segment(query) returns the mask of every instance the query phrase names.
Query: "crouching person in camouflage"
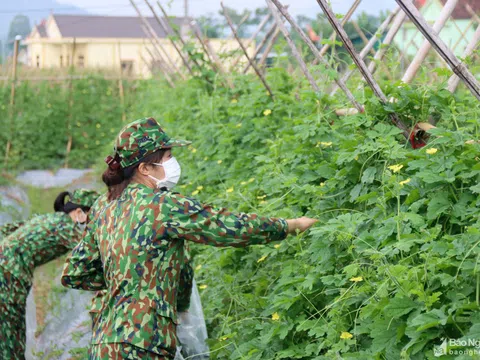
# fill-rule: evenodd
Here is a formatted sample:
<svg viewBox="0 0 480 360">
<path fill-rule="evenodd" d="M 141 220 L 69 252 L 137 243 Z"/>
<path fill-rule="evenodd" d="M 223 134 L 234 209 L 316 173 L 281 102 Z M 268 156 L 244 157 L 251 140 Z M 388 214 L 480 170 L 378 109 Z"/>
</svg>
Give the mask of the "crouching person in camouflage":
<svg viewBox="0 0 480 360">
<path fill-rule="evenodd" d="M 89 290 L 107 290 L 103 296 L 101 308 L 93 327 L 93 337 L 89 353 L 90 359 L 174 359 L 177 344 L 176 329 L 182 280 L 181 268 L 187 256 L 185 242 L 190 241 L 213 246 L 232 246 L 239 247 L 285 239 L 288 232 L 304 231 L 314 223 L 315 219 L 303 218 L 289 220 L 263 217 L 253 214 L 234 214 L 223 208 L 217 209 L 171 191 L 180 178 L 180 166 L 172 154 L 171 148 L 187 145 L 188 142 L 170 139 L 153 118 L 145 118 L 127 125 L 118 135 L 115 146 L 115 155 L 107 158 L 108 168 L 103 175 L 103 180 L 108 187 L 109 202 L 88 223 L 84 237 L 66 261 L 62 278 L 63 286 Z"/>
<path fill-rule="evenodd" d="M 33 273 L 35 268 L 68 252 L 79 242 L 82 232 L 80 224 L 86 222 L 86 214 L 94 202 L 98 194 L 89 190 L 76 190 L 71 194 L 65 191 L 59 195 L 54 204 L 55 213 L 37 216 L 25 222 L 20 222 L 3 226 L 0 230 L 2 237 L 0 244 L 0 312 L 1 316 L 0 331 L 0 359 L 25 359 L 26 326 L 25 321 L 26 301 L 28 293 L 32 285 Z M 64 203 L 68 196 L 68 201 Z"/>
</svg>

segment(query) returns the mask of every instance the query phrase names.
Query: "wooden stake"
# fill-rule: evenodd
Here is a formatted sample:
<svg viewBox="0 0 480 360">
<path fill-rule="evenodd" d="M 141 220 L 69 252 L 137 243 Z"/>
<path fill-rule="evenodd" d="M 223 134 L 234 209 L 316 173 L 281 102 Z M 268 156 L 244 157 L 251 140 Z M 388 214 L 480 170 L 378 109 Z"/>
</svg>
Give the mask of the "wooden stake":
<svg viewBox="0 0 480 360">
<path fill-rule="evenodd" d="M 71 132 L 73 113 L 74 98 L 73 95 L 73 81 L 71 77 L 74 73 L 75 67 L 76 45 L 76 38 L 73 38 L 72 53 L 70 67 L 69 71 L 70 78 L 68 83 L 69 95 L 69 114 L 67 118 L 67 133 L 68 139 L 66 149 L 66 154 L 65 159 L 64 168 L 69 168 L 69 155 L 71 150 L 73 139 Z"/>
<path fill-rule="evenodd" d="M 406 18 L 406 14 L 402 11 L 399 11 L 394 20 L 390 29 L 387 33 L 383 42 L 373 59 L 370 63 L 368 67 L 368 71 L 369 71 L 373 74 L 375 71 L 377 62 L 381 61 L 387 50 L 388 45 L 390 45 L 401 27 L 404 22 Z"/>
<path fill-rule="evenodd" d="M 346 24 L 353 14 L 361 2 L 361 0 L 355 0 L 354 2 L 348 11 L 342 19 L 341 24 L 343 26 Z M 337 33 L 333 32 L 329 39 L 329 43 L 325 44 L 324 45 L 321 49 L 319 54 L 323 57 L 326 53 L 330 47 L 332 42 L 336 40 L 336 34 Z M 317 57 L 312 64 L 314 65 L 318 64 L 319 59 Z"/>
<path fill-rule="evenodd" d="M 124 91 L 122 75 L 123 71 L 121 61 L 121 53 L 120 42 L 118 42 L 117 45 L 117 50 L 119 62 L 119 78 L 118 83 L 120 99 L 122 110 L 122 122 L 125 122 L 126 120 L 125 104 Z"/>
<path fill-rule="evenodd" d="M 224 14 L 225 17 L 236 39 L 243 51 L 247 59 L 251 65 L 254 69 L 257 75 L 260 79 L 262 83 L 273 100 L 274 96 L 269 86 L 261 73 L 248 54 L 247 50 L 244 46 L 240 39 L 234 26 L 232 21 L 227 13 L 223 3 L 223 1 L 221 1 L 221 6 L 223 10 Z"/>
<path fill-rule="evenodd" d="M 188 70 L 191 75 L 194 76 L 194 74 L 187 60 L 184 56 L 180 49 L 179 49 L 177 45 L 168 35 L 170 33 L 168 28 L 167 27 L 161 20 L 156 13 L 154 9 L 148 0 L 144 0 L 150 9 L 159 25 L 160 25 L 167 35 L 171 43 L 179 55 L 183 63 Z"/>
<path fill-rule="evenodd" d="M 406 0 L 395 0 L 407 14 L 414 24 L 417 27 L 456 74 L 464 81 L 468 88 L 476 98 L 480 100 L 480 85 L 474 76 L 470 72 L 466 66 L 462 63 L 459 60 L 427 23 L 416 7 L 413 4 Z"/>
<path fill-rule="evenodd" d="M 261 50 L 270 38 L 272 38 L 274 33 L 277 32 L 277 37 L 278 35 L 279 30 L 278 28 L 275 23 L 274 23 L 267 32 L 261 42 L 258 44 L 252 57 L 255 60 Z M 249 62 L 243 70 L 243 75 L 247 72 L 251 65 Z"/>
<path fill-rule="evenodd" d="M 14 48 L 12 70 L 12 76 L 9 109 L 10 127 L 10 131 L 9 138 L 7 141 L 5 157 L 4 162 L 6 168 L 9 159 L 9 155 L 11 147 L 11 143 L 10 138 L 14 137 L 14 124 L 15 102 L 15 92 L 17 77 L 18 54 L 19 52 L 20 38 L 17 36 L 14 41 Z"/>
<path fill-rule="evenodd" d="M 228 40 L 232 40 L 235 38 L 233 34 L 233 33 L 226 39 L 227 41 L 222 43 L 218 52 L 221 53 L 224 51 L 225 44 L 229 42 L 228 41 Z M 245 17 L 241 18 L 239 23 L 237 27 L 238 30 L 250 16 L 250 12 L 249 11 L 243 16 Z"/>
<path fill-rule="evenodd" d="M 157 4 L 161 11 L 163 15 L 165 20 L 167 21 L 168 25 L 173 31 L 178 38 L 179 40 L 185 48 L 187 46 L 186 42 L 183 39 L 181 34 L 176 27 L 171 25 L 167 12 L 165 10 L 158 0 L 157 0 Z M 200 67 L 200 65 L 195 58 L 191 58 L 191 59 L 195 64 L 199 69 Z"/>
<path fill-rule="evenodd" d="M 299 52 L 293 41 L 282 20 L 278 12 L 269 0 L 266 0 L 269 8 L 272 14 L 277 25 L 284 36 L 291 50 L 293 55 L 297 61 L 303 73 L 310 83 L 310 84 L 316 92 L 321 92 L 313 77 L 308 69 Z"/>
<path fill-rule="evenodd" d="M 150 24 L 145 18 L 140 11 L 133 0 L 130 0 L 130 2 L 134 8 L 143 24 L 143 30 L 145 34 L 146 34 L 155 50 L 158 54 L 160 61 L 164 61 L 163 58 L 167 59 L 170 65 L 165 65 L 165 69 L 169 72 L 178 72 L 185 81 L 186 77 L 183 74 L 177 67 L 175 63 L 171 58 L 163 46 L 162 47 L 161 41 L 158 37 L 155 31 Z"/>
<path fill-rule="evenodd" d="M 275 30 L 268 42 L 261 57 L 258 62 L 258 67 L 262 69 L 267 59 L 269 54 L 276 42 L 280 33 L 280 29 L 279 28 L 275 26 Z"/>
<path fill-rule="evenodd" d="M 414 58 L 409 66 L 406 71 L 402 79 L 403 83 L 410 83 L 414 78 L 419 69 L 427 55 L 431 47 L 429 40 L 425 40 L 416 54 Z M 448 0 L 436 20 L 431 31 L 438 34 L 445 25 L 445 24 L 449 18 L 458 2 L 458 0 Z"/>
<path fill-rule="evenodd" d="M 336 17 L 327 4 L 326 0 L 316 0 L 324 12 L 332 26 L 339 36 L 350 55 L 376 96 L 380 99 L 380 101 L 386 104 L 388 100 L 378 84 L 368 70 L 366 65 L 356 52 L 354 47 L 347 34 Z M 391 119 L 396 126 L 402 130 L 404 136 L 408 139 L 410 132 L 405 124 L 399 119 L 398 115 L 392 113 L 390 115 Z"/>
<path fill-rule="evenodd" d="M 374 34 L 367 44 L 362 50 L 359 55 L 363 60 L 367 56 L 368 52 L 372 49 L 377 42 L 379 38 L 385 31 L 396 15 L 399 11 L 401 9 L 397 7 L 392 13 L 390 13 Z M 351 76 L 355 70 L 354 68 L 347 70 L 343 77 L 342 77 L 341 81 L 346 84 L 346 83 Z M 335 94 L 339 87 L 337 83 L 331 93 L 332 97 Z"/>
<path fill-rule="evenodd" d="M 142 25 L 142 29 L 147 36 L 157 56 L 153 56 L 153 57 L 157 63 L 158 62 L 160 68 L 164 74 L 164 76 L 170 78 L 169 74 L 173 73 L 166 63 L 162 55 L 159 50 L 159 48 L 154 42 L 154 35 L 150 32 L 146 26 Z M 184 80 L 186 79 L 186 78 L 181 71 L 176 71 L 177 73 L 181 75 Z M 147 46 L 146 49 L 148 50 Z"/>
<path fill-rule="evenodd" d="M 466 48 L 464 54 L 463 53 L 463 58 L 465 58 L 471 55 L 480 41 L 480 21 L 479 23 L 479 27 L 478 25 L 476 31 L 474 34 L 470 42 Z M 456 74 L 452 75 L 448 81 L 448 85 L 447 88 L 450 92 L 454 93 L 460 81 L 460 79 Z"/>
<path fill-rule="evenodd" d="M 279 0 L 271 0 L 277 8 L 287 20 L 290 24 L 297 32 L 313 53 L 318 61 L 322 63 L 326 68 L 330 68 L 329 64 L 325 58 L 321 56 L 319 51 L 311 40 L 304 32 L 295 21 L 285 8 L 280 2 Z M 363 107 L 358 103 L 353 95 L 347 87 L 343 81 L 336 76 L 335 81 L 340 88 L 342 89 L 349 100 L 355 107 L 358 111 L 363 112 Z"/>
<path fill-rule="evenodd" d="M 173 88 L 175 88 L 176 87 L 172 79 L 169 75 L 167 71 L 162 67 L 164 65 L 160 62 L 159 61 L 159 66 L 164 75 L 164 77 L 168 84 Z M 145 48 L 153 60 L 153 61 L 157 62 L 156 58 L 148 48 L 149 47 L 145 47 Z"/>
<path fill-rule="evenodd" d="M 259 25 L 257 29 L 252 35 L 244 47 L 248 48 L 258 35 L 263 28 L 268 22 L 270 18 L 271 14 L 269 13 L 268 13 Z M 242 55 L 240 54 L 234 61 L 230 68 L 233 70 L 241 59 Z"/>
</svg>

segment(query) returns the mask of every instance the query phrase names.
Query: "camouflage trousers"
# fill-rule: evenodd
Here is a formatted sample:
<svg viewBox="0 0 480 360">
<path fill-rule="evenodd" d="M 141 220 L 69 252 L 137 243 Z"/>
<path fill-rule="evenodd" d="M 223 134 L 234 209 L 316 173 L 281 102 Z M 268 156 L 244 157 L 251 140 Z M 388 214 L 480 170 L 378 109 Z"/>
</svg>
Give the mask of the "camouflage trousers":
<svg viewBox="0 0 480 360">
<path fill-rule="evenodd" d="M 25 312 L 26 314 L 26 302 L 28 291 L 18 280 L 0 266 L 0 312 L 1 316 L 0 329 L 0 359 L 6 359 L 10 360 L 25 359 L 26 327 Z"/>
<path fill-rule="evenodd" d="M 174 358 L 166 351 L 163 355 L 157 354 L 135 346 L 127 343 L 107 343 L 105 344 L 91 344 L 89 351 L 89 360 L 114 360 L 133 359 L 131 360 L 140 359 L 163 360 L 169 360 Z"/>
</svg>

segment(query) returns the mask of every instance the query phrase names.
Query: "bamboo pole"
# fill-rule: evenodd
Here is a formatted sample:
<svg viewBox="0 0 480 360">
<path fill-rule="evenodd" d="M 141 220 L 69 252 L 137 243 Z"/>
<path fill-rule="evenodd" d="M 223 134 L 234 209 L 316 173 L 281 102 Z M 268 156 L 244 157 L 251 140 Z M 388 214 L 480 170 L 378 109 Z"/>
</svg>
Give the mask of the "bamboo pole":
<svg viewBox="0 0 480 360">
<path fill-rule="evenodd" d="M 318 61 L 322 63 L 326 68 L 330 68 L 328 62 L 325 58 L 321 56 L 319 51 L 311 40 L 304 32 L 299 26 L 288 12 L 285 7 L 283 7 L 279 0 L 271 0 L 277 8 L 287 20 L 290 24 L 297 32 L 313 53 Z M 343 81 L 336 76 L 335 81 L 340 88 L 342 89 L 349 100 L 355 107 L 358 111 L 363 112 L 363 107 L 358 103 L 353 95 L 347 87 Z"/>
<path fill-rule="evenodd" d="M 172 79 L 169 75 L 167 71 L 161 66 L 163 66 L 162 62 L 157 60 L 155 56 L 153 54 L 148 47 L 145 47 L 145 48 L 155 63 L 159 62 L 158 63 L 160 70 L 163 72 L 164 76 L 164 77 L 167 82 L 172 88 L 176 88 L 176 87 L 173 80 Z"/>
<path fill-rule="evenodd" d="M 269 13 L 268 13 L 259 25 L 257 29 L 252 35 L 244 47 L 248 48 L 268 22 L 270 18 L 271 14 Z M 241 53 L 235 60 L 231 66 L 230 68 L 233 69 L 235 68 L 242 57 Z"/>
<path fill-rule="evenodd" d="M 171 58 L 163 46 L 155 31 L 150 24 L 145 18 L 133 0 L 129 0 L 138 15 L 139 18 L 143 24 L 144 30 L 143 30 L 149 38 L 153 46 L 158 53 L 160 58 L 165 57 L 167 61 L 171 64 L 165 68 L 171 72 L 178 72 L 185 81 L 186 77 L 183 74 L 177 67 L 175 63 Z M 159 53 L 163 53 L 163 56 Z M 171 69 L 167 68 L 171 67 Z"/>
<path fill-rule="evenodd" d="M 416 54 L 414 58 L 402 78 L 403 83 L 410 83 L 414 78 L 419 69 L 431 48 L 431 44 L 429 40 L 425 40 Z M 439 34 L 457 5 L 458 0 L 448 0 L 444 6 L 441 12 L 437 18 L 432 28 L 432 32 Z"/>
<path fill-rule="evenodd" d="M 351 7 L 350 8 L 342 19 L 341 24 L 343 26 L 348 22 L 353 14 L 360 4 L 362 0 L 355 0 Z M 332 42 L 335 41 L 337 35 L 334 31 L 329 39 L 329 42 L 323 46 L 320 50 L 320 55 L 323 57 L 329 49 L 331 45 Z M 319 59 L 317 57 L 312 64 L 314 65 L 318 64 Z"/>
<path fill-rule="evenodd" d="M 473 25 L 474 23 L 473 19 L 471 19 L 466 28 L 462 31 L 458 25 L 457 25 L 456 21 L 452 21 L 453 24 L 456 28 L 460 34 L 459 38 L 456 42 L 451 48 L 452 51 L 455 51 L 459 44 L 464 40 L 467 42 L 467 47 L 468 45 L 468 39 L 466 39 L 466 35 L 467 33 Z"/>
<path fill-rule="evenodd" d="M 385 31 L 389 25 L 401 9 L 397 7 L 392 13 L 390 13 L 374 34 L 367 44 L 362 50 L 359 55 L 363 60 L 367 56 L 368 52 L 372 49 L 379 38 Z M 341 80 L 345 85 L 355 70 L 355 68 L 351 68 L 345 73 Z M 331 93 L 332 97 L 340 87 L 336 84 Z"/>
<path fill-rule="evenodd" d="M 227 42 L 236 38 L 234 37 L 233 33 L 222 43 L 218 52 L 221 53 L 223 52 L 225 46 Z M 245 17 L 241 18 L 239 24 L 237 25 L 237 29 L 239 29 L 249 17 L 250 16 L 250 12 L 248 12 L 243 16 Z"/>
<path fill-rule="evenodd" d="M 119 63 L 119 78 L 118 83 L 120 99 L 122 110 L 122 122 L 126 122 L 125 102 L 124 89 L 122 76 L 123 72 L 121 60 L 121 53 L 120 42 L 118 42 L 117 45 L 117 51 Z"/>
<path fill-rule="evenodd" d="M 178 47 L 177 44 L 167 35 L 170 33 L 168 28 L 167 27 L 161 20 L 148 0 L 144 0 L 147 5 L 150 9 L 156 20 L 165 32 L 171 43 L 180 57 L 183 63 L 188 70 L 191 75 L 194 76 L 194 73 L 187 60 L 184 56 L 182 52 Z"/>
<path fill-rule="evenodd" d="M 187 46 L 187 43 L 183 40 L 182 35 L 175 26 L 172 26 L 169 20 L 168 14 L 167 13 L 163 6 L 162 6 L 158 0 L 157 0 L 157 4 L 161 11 L 163 15 L 165 20 L 167 21 L 168 25 L 173 31 L 178 38 L 182 45 L 185 47 Z M 200 67 L 200 65 L 195 58 L 191 58 L 191 59 L 195 64 L 199 69 Z"/>
<path fill-rule="evenodd" d="M 15 94 L 17 77 L 17 73 L 18 57 L 20 41 L 20 36 L 16 35 L 14 42 L 14 48 L 12 68 L 12 76 L 11 87 L 9 108 L 10 128 L 10 135 L 6 145 L 6 149 L 4 161 L 5 167 L 6 167 L 8 163 L 11 146 L 11 139 L 14 135 L 14 124 L 15 102 Z"/>
<path fill-rule="evenodd" d="M 471 55 L 480 41 L 480 21 L 479 24 L 470 42 L 466 48 L 464 53 L 463 56 L 465 58 Z M 459 84 L 460 80 L 460 79 L 457 75 L 453 74 L 448 81 L 448 85 L 447 88 L 450 92 L 454 93 Z"/>
<path fill-rule="evenodd" d="M 193 31 L 195 35 L 201 44 L 204 51 L 210 59 L 214 68 L 220 72 L 224 77 L 226 81 L 228 86 L 232 89 L 234 89 L 234 86 L 231 80 L 227 76 L 225 69 L 222 64 L 217 54 L 211 45 L 209 41 L 204 39 L 197 24 L 194 19 L 190 24 Z"/>
<path fill-rule="evenodd" d="M 154 58 L 155 62 L 158 62 L 160 69 L 163 73 L 165 78 L 166 78 L 167 82 L 173 82 L 169 74 L 173 73 L 171 69 L 169 68 L 164 59 L 158 48 L 155 44 L 153 40 L 155 35 L 151 34 L 146 26 L 142 25 L 142 28 L 148 37 L 153 48 L 157 55 L 158 56 L 153 56 L 153 54 L 151 54 L 152 58 Z M 181 77 L 185 80 L 186 78 L 181 71 L 175 71 L 179 73 Z M 149 51 L 148 47 L 145 48 Z"/>
<path fill-rule="evenodd" d="M 402 11 L 399 11 L 394 20 L 390 29 L 387 33 L 383 42 L 373 59 L 370 63 L 368 67 L 368 71 L 369 71 L 373 74 L 375 71 L 377 62 L 381 61 L 387 50 L 388 45 L 390 45 L 401 27 L 404 22 L 406 18 L 406 14 Z"/>
<path fill-rule="evenodd" d="M 251 65 L 254 69 L 257 75 L 260 79 L 262 83 L 273 100 L 274 96 L 270 88 L 265 79 L 261 73 L 248 54 L 247 50 L 244 46 L 240 39 L 234 26 L 232 21 L 227 13 L 223 3 L 223 1 L 220 2 L 222 3 L 220 3 L 224 13 L 224 15 L 236 39 L 243 51 L 247 59 Z"/>
<path fill-rule="evenodd" d="M 480 100 L 480 84 L 467 68 L 453 53 L 427 23 L 416 7 L 411 3 L 405 0 L 395 0 L 407 14 L 416 26 L 433 46 L 454 72 L 456 74 L 464 81 L 468 88 L 476 98 Z"/>
<path fill-rule="evenodd" d="M 70 78 L 68 83 L 69 95 L 69 114 L 67 118 L 67 134 L 68 138 L 66 150 L 66 154 L 65 159 L 64 168 L 69 168 L 69 155 L 71 150 L 73 139 L 71 131 L 71 127 L 73 115 L 73 107 L 74 103 L 73 90 L 73 80 Z M 73 38 L 72 53 L 70 67 L 70 77 L 73 75 L 75 68 L 76 43 L 76 38 Z"/>
<path fill-rule="evenodd" d="M 321 92 L 313 77 L 308 69 L 299 52 L 293 41 L 282 20 L 278 12 L 270 0 L 266 0 L 268 6 L 273 16 L 276 23 L 286 40 L 291 50 L 293 55 L 297 61 L 301 69 L 305 76 L 308 80 L 310 84 L 316 92 Z"/>
<path fill-rule="evenodd" d="M 376 96 L 380 99 L 385 105 L 388 101 L 385 95 L 376 81 L 368 70 L 366 65 L 356 52 L 354 47 L 347 34 L 325 0 L 317 0 L 317 1 L 334 29 L 338 34 L 347 50 L 350 54 L 354 62 L 357 66 Z M 410 132 L 406 125 L 400 120 L 397 114 L 391 112 L 390 116 L 393 123 L 402 130 L 403 135 L 408 139 L 410 134 Z"/>
<path fill-rule="evenodd" d="M 262 49 L 269 39 L 273 38 L 274 33 L 277 33 L 277 38 L 278 36 L 279 30 L 275 23 L 273 23 L 269 30 L 267 32 L 262 40 L 257 46 L 252 57 L 253 59 L 257 59 L 256 58 Z M 243 75 L 247 72 L 251 65 L 249 62 L 243 70 Z"/>
<path fill-rule="evenodd" d="M 275 30 L 268 42 L 261 57 L 258 62 L 258 66 L 259 68 L 263 68 L 263 66 L 267 59 L 269 54 L 277 40 L 279 35 L 280 35 L 280 29 L 277 27 L 275 27 Z"/>
<path fill-rule="evenodd" d="M 368 39 L 365 34 L 356 21 L 352 20 L 351 22 L 354 27 L 355 31 L 358 33 L 364 44 L 365 45 L 369 44 L 368 43 Z M 393 80 L 393 77 L 390 71 L 387 67 L 383 67 L 383 70 L 389 79 L 389 80 Z M 375 55 L 375 52 L 372 48 L 370 51 L 373 56 Z M 364 58 L 363 56 L 362 59 Z"/>
</svg>

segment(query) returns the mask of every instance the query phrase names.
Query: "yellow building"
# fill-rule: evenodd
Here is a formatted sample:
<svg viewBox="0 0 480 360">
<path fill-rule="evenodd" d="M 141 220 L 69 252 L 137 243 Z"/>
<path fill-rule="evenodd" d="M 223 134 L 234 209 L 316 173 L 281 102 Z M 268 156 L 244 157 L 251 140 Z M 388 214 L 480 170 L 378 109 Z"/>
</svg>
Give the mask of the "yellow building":
<svg viewBox="0 0 480 360">
<path fill-rule="evenodd" d="M 34 68 L 45 69 L 66 68 L 72 65 L 76 68 L 80 68 L 113 71 L 117 72 L 121 69 L 125 76 L 144 77 L 150 77 L 155 65 L 159 64 L 159 53 L 164 57 L 162 62 L 172 70 L 173 66 L 167 59 L 158 46 L 154 47 L 151 40 L 146 36 L 140 18 L 136 17 L 111 16 L 73 15 L 60 15 L 52 14 L 48 19 L 35 27 L 23 43 L 27 46 L 27 65 Z M 157 39 L 176 67 L 183 67 L 181 59 L 167 37 L 165 32 L 153 17 L 146 19 L 156 34 Z M 215 51 L 224 53 L 240 49 L 238 43 L 232 39 L 209 39 L 210 44 Z M 183 36 L 188 37 L 190 33 L 189 22 L 184 18 L 172 18 L 172 22 L 180 31 Z M 249 46 L 249 52 L 254 53 L 254 43 Z"/>
</svg>

